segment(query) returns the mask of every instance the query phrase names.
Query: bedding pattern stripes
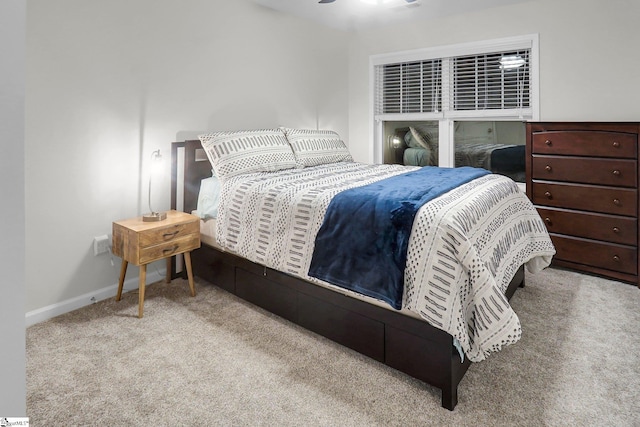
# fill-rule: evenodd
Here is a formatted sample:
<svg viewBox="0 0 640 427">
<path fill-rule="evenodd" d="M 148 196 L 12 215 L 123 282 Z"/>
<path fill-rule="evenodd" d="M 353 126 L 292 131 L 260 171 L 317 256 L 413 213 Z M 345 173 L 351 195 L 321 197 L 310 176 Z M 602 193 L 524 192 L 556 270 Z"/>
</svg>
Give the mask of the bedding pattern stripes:
<svg viewBox="0 0 640 427">
<path fill-rule="evenodd" d="M 492 352 L 517 341 L 521 333 L 519 321 L 503 294 L 516 269 L 526 262 L 530 271 L 536 271 L 548 265 L 554 250 L 541 219 L 526 197 L 510 179 L 496 175 L 485 175 L 425 204 L 419 211 L 414 222 L 407 255 L 404 306 L 459 340 L 464 351 L 472 361 L 481 361 Z M 346 189 L 364 185 L 409 171 L 407 167 L 396 165 L 372 165 L 348 162 L 274 172 L 262 172 L 236 176 L 224 179 L 216 230 L 216 240 L 227 250 L 257 263 L 317 283 L 321 281 L 307 275 L 313 253 L 315 237 L 323 221 L 325 212 L 333 196 Z"/>
<path fill-rule="evenodd" d="M 307 276 L 315 238 L 324 218 L 324 214 L 333 196 L 342 190 L 368 184 L 384 178 L 408 172 L 405 167 L 394 165 L 377 166 L 346 162 L 282 171 L 277 173 L 259 173 L 230 178 L 224 181 L 220 201 L 216 239 L 224 248 L 257 263 L 316 282 L 319 280 Z"/>
<path fill-rule="evenodd" d="M 433 325 L 450 333 L 458 339 L 466 355 L 473 361 L 483 360 L 491 353 L 519 340 L 521 331 L 519 321 L 504 295 L 509 282 L 520 266 L 525 264 L 530 272 L 536 272 L 548 266 L 555 251 L 541 219 L 528 200 L 511 180 L 497 175 L 487 175 L 455 189 L 426 205 L 417 217 L 413 225 L 405 277 L 405 305 Z"/>
</svg>

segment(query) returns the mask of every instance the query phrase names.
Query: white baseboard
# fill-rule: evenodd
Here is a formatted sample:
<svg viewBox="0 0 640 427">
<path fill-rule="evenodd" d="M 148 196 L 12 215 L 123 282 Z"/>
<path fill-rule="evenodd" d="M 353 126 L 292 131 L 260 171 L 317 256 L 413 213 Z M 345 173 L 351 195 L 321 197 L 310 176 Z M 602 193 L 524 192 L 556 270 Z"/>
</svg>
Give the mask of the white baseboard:
<svg viewBox="0 0 640 427">
<path fill-rule="evenodd" d="M 61 302 L 28 312 L 26 314 L 26 327 L 45 321 L 60 315 L 83 307 L 108 298 L 115 298 L 117 291 L 118 285 L 114 284 L 105 288 L 101 289 Z M 153 283 L 164 279 L 166 270 L 161 269 L 147 272 L 147 283 Z M 125 280 L 122 293 L 138 289 L 138 278 L 135 277 Z"/>
</svg>

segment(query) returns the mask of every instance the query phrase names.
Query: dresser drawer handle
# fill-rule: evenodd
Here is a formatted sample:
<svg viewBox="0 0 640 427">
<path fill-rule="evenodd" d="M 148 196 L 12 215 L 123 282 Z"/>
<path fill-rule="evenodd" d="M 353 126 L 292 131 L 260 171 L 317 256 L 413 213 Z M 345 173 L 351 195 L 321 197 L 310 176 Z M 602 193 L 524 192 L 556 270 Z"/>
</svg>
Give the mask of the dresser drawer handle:
<svg viewBox="0 0 640 427">
<path fill-rule="evenodd" d="M 617 227 L 613 227 L 613 232 L 617 234 L 621 233 L 620 232 L 620 229 Z"/>
<path fill-rule="evenodd" d="M 620 147 L 620 143 L 616 141 L 614 141 L 612 145 L 614 146 L 612 147 L 618 148 Z"/>
<path fill-rule="evenodd" d="M 175 244 L 177 245 L 174 245 L 170 248 L 166 248 L 162 251 L 164 255 L 166 255 L 175 252 L 179 247 L 179 245 Z"/>
<path fill-rule="evenodd" d="M 163 234 L 163 238 L 166 240 L 168 240 L 176 236 L 179 232 L 178 230 L 172 232 L 166 233 Z"/>
<path fill-rule="evenodd" d="M 615 262 L 620 262 L 620 257 L 616 255 L 615 256 L 614 254 L 613 259 Z"/>
<path fill-rule="evenodd" d="M 550 165 L 546 165 L 545 169 L 547 172 L 551 172 L 552 168 Z"/>
<path fill-rule="evenodd" d="M 618 176 L 622 173 L 618 170 L 614 170 L 612 173 L 614 174 L 612 175 Z"/>
<path fill-rule="evenodd" d="M 614 205 L 619 206 L 621 205 L 621 203 L 619 199 L 613 199 L 613 201 Z"/>
<path fill-rule="evenodd" d="M 545 143 L 547 146 L 551 146 L 552 142 L 551 140 L 546 140 Z"/>
<path fill-rule="evenodd" d="M 552 221 L 550 217 L 545 217 L 545 219 L 544 220 L 546 224 L 550 226 L 552 225 Z"/>
<path fill-rule="evenodd" d="M 552 194 L 548 191 L 547 190 L 544 194 L 544 196 L 548 198 L 549 199 L 553 198 L 552 197 Z"/>
</svg>

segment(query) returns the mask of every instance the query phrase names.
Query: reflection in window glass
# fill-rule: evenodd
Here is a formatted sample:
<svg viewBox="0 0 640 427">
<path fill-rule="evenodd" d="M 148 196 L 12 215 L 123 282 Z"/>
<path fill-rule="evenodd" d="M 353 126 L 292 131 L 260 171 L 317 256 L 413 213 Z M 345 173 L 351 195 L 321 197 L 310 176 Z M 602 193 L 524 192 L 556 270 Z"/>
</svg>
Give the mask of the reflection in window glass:
<svg viewBox="0 0 640 427">
<path fill-rule="evenodd" d="M 439 146 L 438 121 L 422 121 L 418 122 L 388 122 L 385 127 L 385 134 L 388 145 L 385 151 L 385 163 L 393 163 L 416 166 L 438 166 Z"/>
<path fill-rule="evenodd" d="M 525 182 L 525 123 L 518 121 L 455 121 L 454 126 L 454 155 L 456 167 L 465 166 L 480 167 L 509 177 L 518 182 Z M 387 143 L 384 156 L 385 163 L 391 163 L 418 166 L 439 166 L 439 146 L 447 142 L 440 140 L 438 120 L 433 121 L 406 121 L 386 122 L 384 132 Z"/>
<path fill-rule="evenodd" d="M 499 174 L 506 175 L 519 182 L 525 182 L 525 124 L 521 122 L 507 121 L 502 122 L 484 121 L 457 121 L 455 125 L 454 139 L 455 149 L 455 167 L 468 166 L 483 168 Z"/>
</svg>

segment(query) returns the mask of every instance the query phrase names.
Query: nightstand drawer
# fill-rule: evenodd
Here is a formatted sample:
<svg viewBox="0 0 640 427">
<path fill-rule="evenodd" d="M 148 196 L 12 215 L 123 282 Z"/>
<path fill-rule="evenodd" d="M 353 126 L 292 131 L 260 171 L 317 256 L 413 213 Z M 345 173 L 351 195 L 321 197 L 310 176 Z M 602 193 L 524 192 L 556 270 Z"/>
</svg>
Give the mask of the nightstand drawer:
<svg viewBox="0 0 640 427">
<path fill-rule="evenodd" d="M 579 157 L 534 155 L 532 162 L 532 173 L 534 179 L 561 181 L 616 186 L 637 187 L 637 160 L 610 159 Z"/>
<path fill-rule="evenodd" d="M 628 158 L 633 159 L 637 158 L 637 135 L 633 134 L 617 132 L 595 131 L 548 131 L 544 132 L 537 132 L 533 134 L 532 152 L 542 154 L 571 155 L 584 156 Z"/>
<path fill-rule="evenodd" d="M 637 242 L 637 219 L 612 215 L 574 211 L 562 209 L 546 208 L 538 207 L 538 212 L 545 223 L 549 232 L 586 238 L 635 246 Z"/>
<path fill-rule="evenodd" d="M 141 248 L 139 255 L 139 264 L 145 264 L 171 256 L 196 249 L 200 247 L 200 242 L 199 235 L 192 234 L 185 237 L 177 238 L 173 238 L 171 241 L 152 246 Z"/>
<path fill-rule="evenodd" d="M 199 234 L 199 224 L 196 220 L 188 223 L 176 224 L 160 228 L 146 230 L 140 233 L 139 240 L 140 245 L 142 248 L 171 241 L 191 235 Z"/>
<path fill-rule="evenodd" d="M 565 184 L 543 181 L 534 181 L 532 187 L 532 200 L 535 205 L 560 207 L 564 208 L 614 214 L 634 217 L 637 216 L 637 190 L 621 188 L 575 184 Z"/>
</svg>

